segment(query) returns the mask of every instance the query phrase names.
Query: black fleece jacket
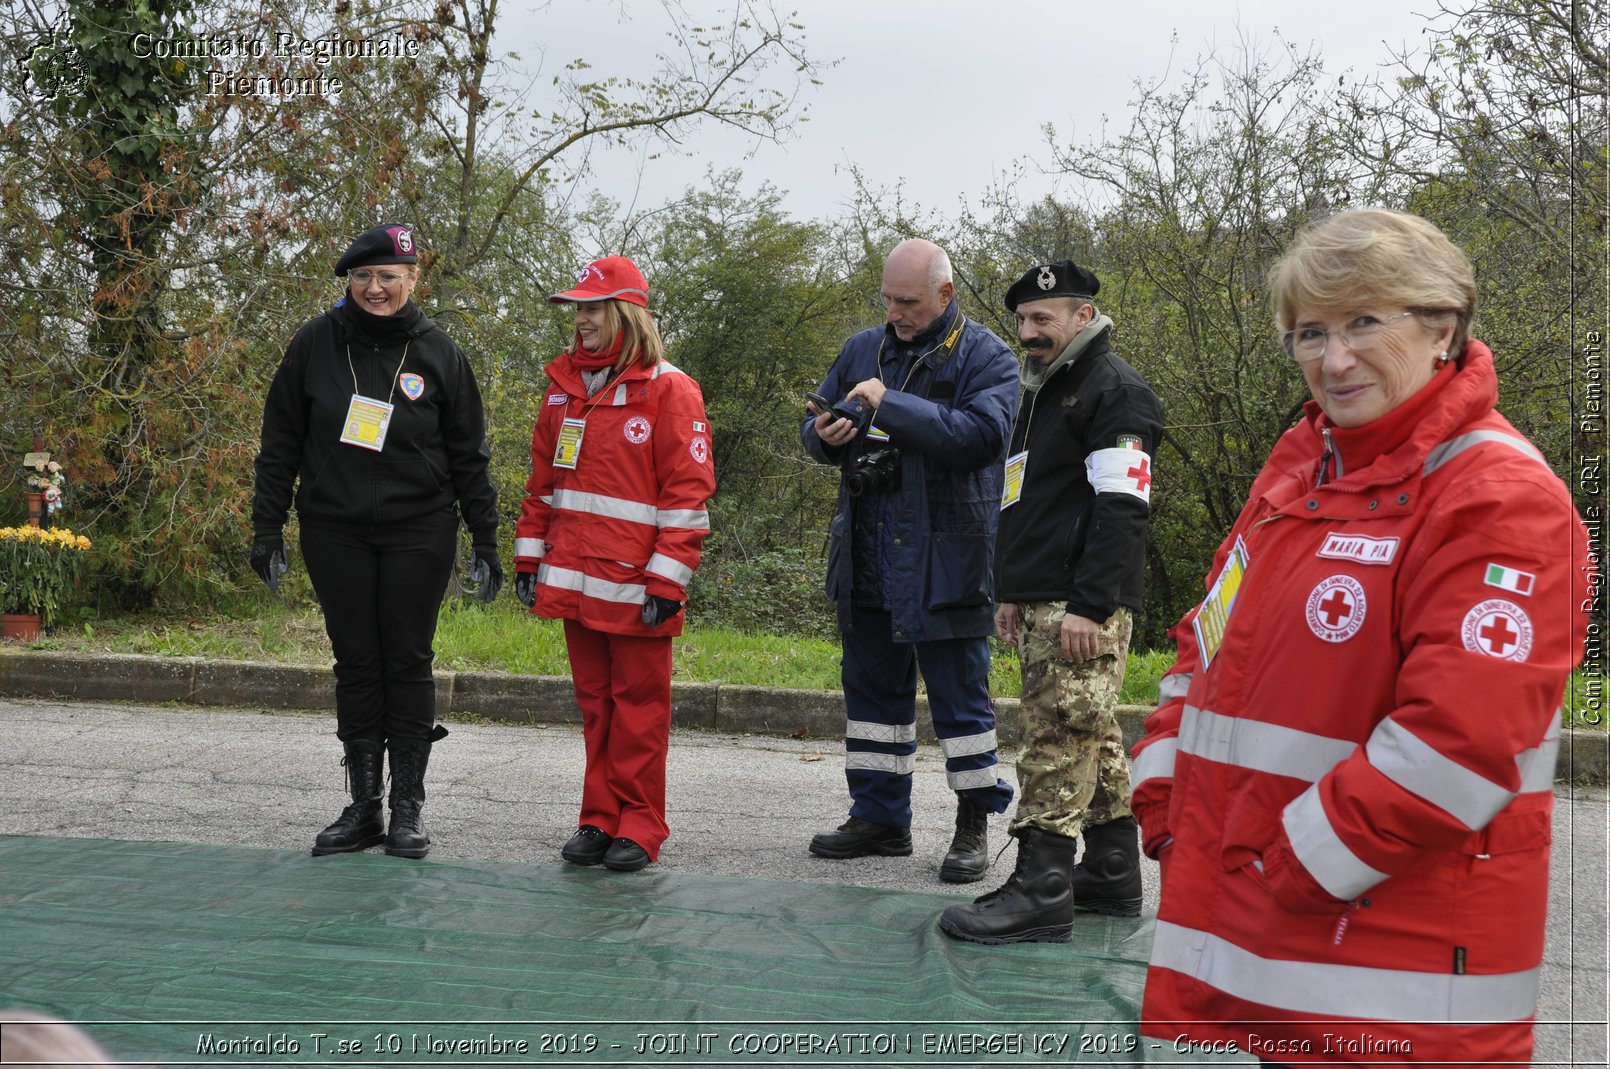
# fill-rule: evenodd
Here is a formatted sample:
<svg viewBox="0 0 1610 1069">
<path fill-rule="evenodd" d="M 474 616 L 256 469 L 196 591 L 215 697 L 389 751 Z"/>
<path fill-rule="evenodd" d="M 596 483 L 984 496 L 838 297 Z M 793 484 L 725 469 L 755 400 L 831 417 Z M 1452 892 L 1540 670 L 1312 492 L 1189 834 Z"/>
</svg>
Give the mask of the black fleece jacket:
<svg viewBox="0 0 1610 1069">
<path fill-rule="evenodd" d="M 354 528 L 398 524 L 458 505 L 477 548 L 496 549 L 496 492 L 491 482 L 482 399 L 464 352 L 411 301 L 392 317 L 377 317 L 353 305 L 349 298 L 300 328 L 289 344 L 266 399 L 251 521 L 255 536 L 277 535 L 285 523 L 295 487 L 295 507 L 303 525 Z M 381 452 L 339 441 L 356 384 L 356 392 L 396 405 Z"/>
</svg>

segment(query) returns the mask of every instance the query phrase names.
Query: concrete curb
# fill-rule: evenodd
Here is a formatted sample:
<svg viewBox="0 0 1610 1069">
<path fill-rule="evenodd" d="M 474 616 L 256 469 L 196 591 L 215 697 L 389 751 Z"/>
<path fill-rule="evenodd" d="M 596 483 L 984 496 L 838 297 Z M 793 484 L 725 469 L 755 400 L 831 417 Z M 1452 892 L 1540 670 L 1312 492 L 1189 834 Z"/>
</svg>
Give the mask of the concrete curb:
<svg viewBox="0 0 1610 1069">
<path fill-rule="evenodd" d="M 240 708 L 332 710 L 334 706 L 333 672 L 327 667 L 128 654 L 67 654 L 44 650 L 0 649 L 0 696 L 186 704 Z M 836 744 L 842 737 L 844 713 L 840 692 L 673 682 L 672 725 L 728 733 L 817 739 Z M 496 722 L 526 724 L 580 721 L 569 678 L 506 673 L 437 671 L 437 715 L 472 714 Z M 1610 733 L 1566 730 L 1555 767 L 1557 781 L 1602 784 L 1610 780 Z M 1014 745 L 1022 739 L 1016 698 L 997 698 L 997 732 L 1003 745 Z M 1128 747 L 1139 738 L 1149 707 L 1120 705 L 1118 715 Z M 919 698 L 919 740 L 934 743 L 925 699 Z"/>
</svg>

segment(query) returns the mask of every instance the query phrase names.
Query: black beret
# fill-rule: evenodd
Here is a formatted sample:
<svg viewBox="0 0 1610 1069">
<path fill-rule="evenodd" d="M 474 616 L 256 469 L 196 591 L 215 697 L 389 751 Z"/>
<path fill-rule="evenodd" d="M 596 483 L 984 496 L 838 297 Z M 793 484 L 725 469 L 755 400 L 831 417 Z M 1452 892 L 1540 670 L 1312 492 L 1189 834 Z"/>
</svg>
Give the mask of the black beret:
<svg viewBox="0 0 1610 1069">
<path fill-rule="evenodd" d="M 1067 296 L 1093 299 L 1099 290 L 1100 283 L 1094 273 L 1069 260 L 1032 267 L 1006 291 L 1004 303 L 1008 311 L 1015 312 L 1018 303 L 1056 296 Z"/>
<path fill-rule="evenodd" d="M 385 264 L 418 263 L 417 247 L 409 227 L 402 224 L 382 224 L 363 232 L 353 241 L 335 265 L 335 275 L 345 277 L 351 268 Z"/>
</svg>

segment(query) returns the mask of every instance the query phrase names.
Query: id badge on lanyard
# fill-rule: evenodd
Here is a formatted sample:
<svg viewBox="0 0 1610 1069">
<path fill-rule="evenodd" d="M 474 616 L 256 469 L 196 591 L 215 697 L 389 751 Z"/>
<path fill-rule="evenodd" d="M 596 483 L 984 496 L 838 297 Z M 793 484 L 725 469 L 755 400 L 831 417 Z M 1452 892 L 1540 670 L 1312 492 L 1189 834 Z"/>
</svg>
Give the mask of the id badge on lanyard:
<svg viewBox="0 0 1610 1069">
<path fill-rule="evenodd" d="M 1222 642 L 1233 607 L 1249 563 L 1249 556 L 1244 540 L 1238 535 L 1222 569 L 1193 621 L 1193 628 L 1204 670 L 1209 667 Z"/>
<path fill-rule="evenodd" d="M 585 419 L 572 418 L 566 417 L 563 422 L 557 437 L 552 463 L 554 467 L 575 470 L 578 464 L 585 428 Z"/>
<path fill-rule="evenodd" d="M 382 450 L 395 406 L 390 402 L 366 397 L 355 393 L 352 397 L 340 437 L 341 442 L 377 452 Z"/>
<path fill-rule="evenodd" d="M 1021 497 L 1028 455 L 1028 451 L 1024 450 L 1008 458 L 1005 465 L 1005 485 L 1000 509 L 1003 510 L 1017 503 Z"/>
</svg>

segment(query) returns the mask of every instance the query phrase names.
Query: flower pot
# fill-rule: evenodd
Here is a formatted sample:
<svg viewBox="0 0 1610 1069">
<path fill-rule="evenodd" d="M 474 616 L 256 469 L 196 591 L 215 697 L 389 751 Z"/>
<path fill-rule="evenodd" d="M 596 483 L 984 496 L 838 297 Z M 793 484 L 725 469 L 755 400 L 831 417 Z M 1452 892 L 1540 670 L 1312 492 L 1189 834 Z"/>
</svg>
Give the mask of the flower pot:
<svg viewBox="0 0 1610 1069">
<path fill-rule="evenodd" d="M 37 614 L 4 614 L 0 619 L 0 628 L 3 628 L 3 640 L 27 643 L 37 642 L 40 636 L 41 626 L 41 616 Z"/>
</svg>

